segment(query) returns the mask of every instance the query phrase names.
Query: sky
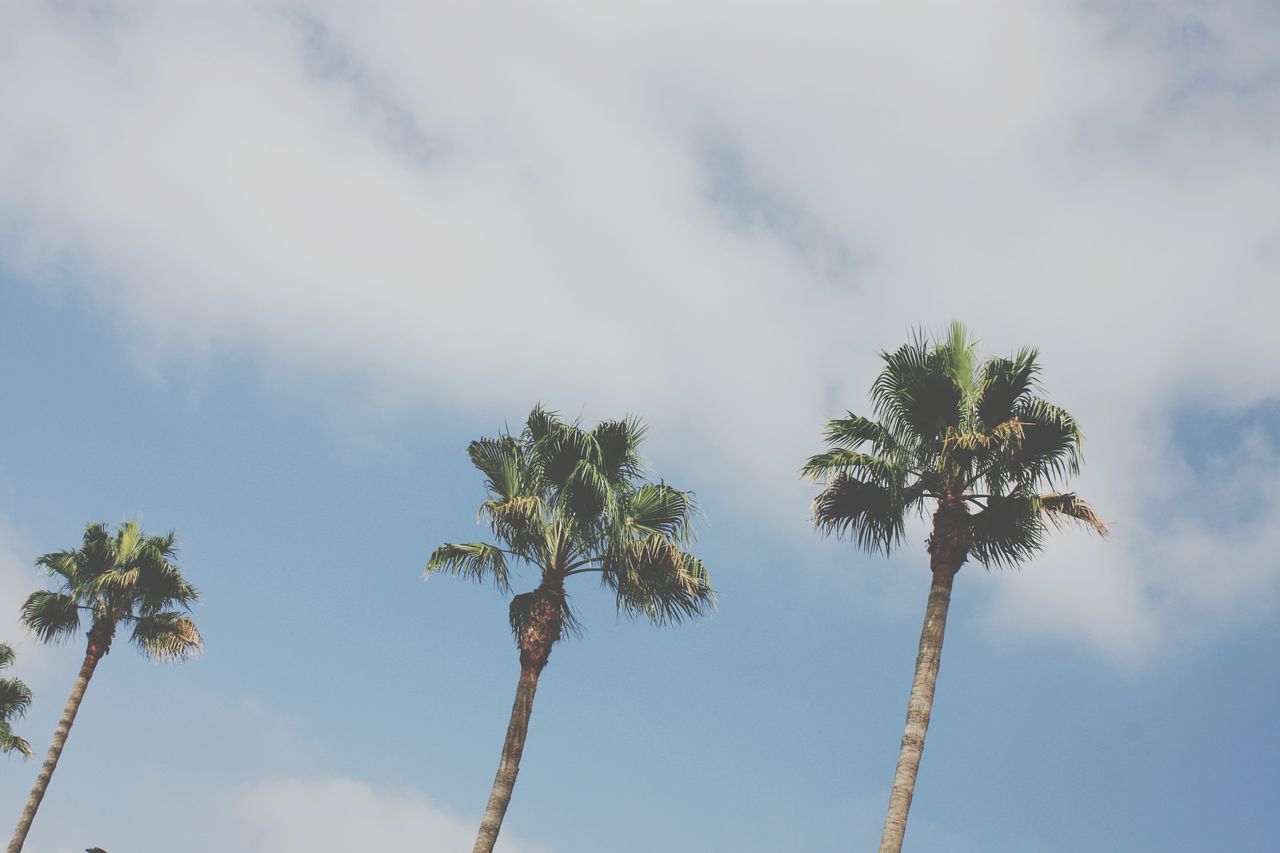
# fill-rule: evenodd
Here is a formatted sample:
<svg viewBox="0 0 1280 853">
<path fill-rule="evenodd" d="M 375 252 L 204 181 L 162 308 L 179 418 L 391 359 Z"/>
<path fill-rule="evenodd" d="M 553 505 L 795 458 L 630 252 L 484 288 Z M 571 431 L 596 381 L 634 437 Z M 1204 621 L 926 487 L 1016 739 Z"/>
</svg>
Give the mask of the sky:
<svg viewBox="0 0 1280 853">
<path fill-rule="evenodd" d="M 1068 530 L 1019 571 L 961 570 L 906 846 L 921 853 L 1272 850 L 1277 833 L 1280 557 L 1280 339 L 1271 320 L 1280 310 L 1280 6 L 1269 2 L 870 2 L 224 3 L 0 2 L 0 630 L 36 700 L 16 730 L 44 752 L 84 648 L 37 646 L 17 624 L 18 604 L 42 583 L 34 558 L 76 544 L 86 522 L 140 520 L 149 531 L 177 531 L 183 571 L 200 589 L 205 656 L 181 665 L 150 663 L 122 644 L 100 666 L 26 847 L 28 853 L 194 851 L 467 850 L 493 778 L 519 667 L 500 594 L 453 578 L 420 578 L 435 545 L 475 537 L 482 482 L 465 457 L 466 442 L 519 423 L 538 401 L 584 423 L 636 413 L 650 426 L 644 454 L 652 476 L 695 491 L 704 512 L 698 546 L 720 595 L 713 617 L 668 631 L 621 619 L 590 581 L 571 591 L 588 630 L 556 648 L 538 694 L 525 758 L 498 848 L 506 853 L 873 850 L 883 821 L 929 580 L 922 527 L 888 560 L 814 535 L 798 467 L 820 447 L 824 418 L 864 411 L 881 352 L 958 317 L 993 355 L 1039 346 L 1047 395 L 1077 416 L 1086 434 L 1084 471 L 1071 483 L 1112 526 L 1106 541 Z M 16 819 L 39 765 L 0 757 L 0 807 Z"/>
</svg>

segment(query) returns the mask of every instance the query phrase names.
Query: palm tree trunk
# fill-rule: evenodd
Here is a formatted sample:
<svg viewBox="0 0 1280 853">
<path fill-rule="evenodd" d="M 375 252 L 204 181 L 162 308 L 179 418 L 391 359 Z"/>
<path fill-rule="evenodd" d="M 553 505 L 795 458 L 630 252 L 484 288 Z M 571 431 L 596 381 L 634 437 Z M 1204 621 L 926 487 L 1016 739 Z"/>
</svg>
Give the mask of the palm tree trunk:
<svg viewBox="0 0 1280 853">
<path fill-rule="evenodd" d="M 522 662 L 521 672 L 499 766 L 474 848 L 472 853 L 492 853 L 512 795 L 527 734 L 541 667 L 536 665 Z"/>
<path fill-rule="evenodd" d="M 909 697 L 907 716 L 879 853 L 899 853 L 902 847 L 910 805 L 930 719 L 944 636 L 945 627 L 954 577 L 959 567 L 935 566 L 921 634 L 913 682 Z"/>
<path fill-rule="evenodd" d="M 20 853 L 23 847 L 30 828 L 57 765 L 78 711 L 86 689 L 102 656 L 106 654 L 107 646 L 96 641 L 92 630 L 89 646 L 85 659 L 74 683 L 48 752 L 9 845 L 7 853 Z"/>
</svg>

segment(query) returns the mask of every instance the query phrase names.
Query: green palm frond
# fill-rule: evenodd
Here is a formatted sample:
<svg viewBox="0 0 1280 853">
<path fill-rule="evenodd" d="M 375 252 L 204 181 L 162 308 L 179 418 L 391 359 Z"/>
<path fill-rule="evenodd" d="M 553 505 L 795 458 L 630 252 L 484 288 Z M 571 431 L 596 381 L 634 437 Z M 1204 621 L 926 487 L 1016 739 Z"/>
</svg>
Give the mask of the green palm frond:
<svg viewBox="0 0 1280 853">
<path fill-rule="evenodd" d="M 942 354 L 925 339 L 921 338 L 890 353 L 884 353 L 882 357 L 886 365 L 873 384 L 871 395 L 873 409 L 877 417 L 895 438 L 911 436 L 930 443 L 939 439 L 949 429 L 961 426 L 962 404 L 966 397 L 965 389 L 958 385 L 951 373 L 952 366 L 946 354 Z"/>
<path fill-rule="evenodd" d="M 493 494 L 502 499 L 508 499 L 525 493 L 527 484 L 522 480 L 521 449 L 511 436 L 504 436 L 500 438 L 482 438 L 472 442 L 468 446 L 467 452 L 474 466 L 486 476 L 486 488 Z"/>
<path fill-rule="evenodd" d="M 480 515 L 487 518 L 495 536 L 513 551 L 533 559 L 544 552 L 547 538 L 548 519 L 542 498 L 534 495 L 511 498 L 503 501 L 487 501 L 481 506 Z"/>
<path fill-rule="evenodd" d="M 988 428 L 1008 420 L 1013 416 L 1017 404 L 1038 389 L 1038 351 L 1033 348 L 1023 348 L 1011 358 L 990 358 L 981 367 L 979 380 L 980 392 L 977 411 L 981 423 Z"/>
<path fill-rule="evenodd" d="M 75 598 L 61 593 L 43 590 L 38 590 L 30 595 L 21 608 L 20 621 L 43 642 L 57 642 L 66 640 L 80 628 L 80 609 Z"/>
<path fill-rule="evenodd" d="M 100 523 L 91 523 L 86 526 L 82 539 L 82 545 L 75 554 L 76 567 L 76 586 L 82 585 L 86 588 L 94 582 L 99 576 L 117 569 L 120 557 L 117 547 L 117 538 L 111 534 L 107 525 Z"/>
<path fill-rule="evenodd" d="M 835 448 L 810 457 L 802 469 L 802 475 L 812 480 L 824 480 L 838 474 L 850 475 L 885 486 L 900 481 L 905 472 L 891 462 L 880 457 L 842 448 Z"/>
<path fill-rule="evenodd" d="M 60 578 L 65 582 L 72 584 L 76 583 L 78 574 L 77 551 L 59 551 L 42 555 L 36 561 L 36 566 L 44 571 L 48 575 Z"/>
<path fill-rule="evenodd" d="M 630 481 L 641 475 L 641 465 L 638 449 L 646 434 L 646 427 L 636 418 L 630 417 L 622 420 L 602 421 L 593 428 L 590 434 L 599 449 L 600 467 L 609 481 L 614 484 Z"/>
<path fill-rule="evenodd" d="M 16 752 L 20 754 L 26 759 L 30 759 L 33 755 L 33 751 L 28 741 L 12 733 L 9 723 L 0 720 L 0 753 L 7 753 Z"/>
<path fill-rule="evenodd" d="M 24 716 L 30 705 L 32 697 L 30 689 L 21 680 L 12 678 L 0 679 L 0 719 L 9 719 Z"/>
<path fill-rule="evenodd" d="M 1093 530 L 1103 537 L 1107 536 L 1109 532 L 1107 525 L 1097 516 L 1088 504 L 1073 493 L 1055 493 L 1039 495 L 1040 506 L 1049 522 L 1053 523 L 1056 527 L 1060 527 L 1064 521 L 1071 521 L 1080 524 Z"/>
<path fill-rule="evenodd" d="M 989 567 L 1011 567 L 1030 558 L 1042 547 L 1045 530 L 1037 496 L 1024 490 L 1005 496 L 993 496 L 986 499 L 986 507 L 973 515 L 970 520 L 972 536 L 971 553 L 982 564 Z"/>
<path fill-rule="evenodd" d="M 686 542 L 692 535 L 692 517 L 697 510 L 692 494 L 684 492 L 662 483 L 657 484 L 645 483 L 625 498 L 620 510 L 623 522 L 627 529 L 642 534 L 656 534 L 668 537 L 677 542 Z"/>
<path fill-rule="evenodd" d="M 659 533 L 618 544 L 602 559 L 602 584 L 614 591 L 619 611 L 633 617 L 645 617 L 657 626 L 676 624 L 708 613 L 715 609 L 715 598 L 705 566 L 696 558 L 680 549 L 671 539 Z"/>
<path fill-rule="evenodd" d="M 948 327 L 946 338 L 935 346 L 933 356 L 941 362 L 943 371 L 970 402 L 975 399 L 980 389 L 975 372 L 977 341 L 973 338 L 965 325 L 957 320 L 953 320 Z"/>
<path fill-rule="evenodd" d="M 1079 473 L 1082 434 L 1073 417 L 1064 410 L 1039 398 L 1031 397 L 1020 402 L 1015 408 L 1015 417 L 1022 425 L 1023 437 L 1021 449 L 1014 464 L 1015 476 L 1030 485 L 1045 481 L 1051 481 Z"/>
<path fill-rule="evenodd" d="M 432 553 L 424 570 L 424 576 L 443 573 L 453 574 L 477 582 L 491 581 L 500 591 L 510 592 L 510 578 L 504 550 L 488 543 L 467 543 L 463 544 L 443 544 Z"/>
<path fill-rule="evenodd" d="M 564 513 L 577 525 L 584 527 L 592 525 L 603 514 L 616 511 L 617 494 L 614 485 L 604 471 L 596 462 L 583 459 L 577 464 L 560 489 L 560 505 Z"/>
<path fill-rule="evenodd" d="M 141 552 L 150 545 L 141 528 L 136 522 L 126 522 L 119 525 L 117 529 L 113 558 L 113 562 L 119 564 L 127 564 L 137 561 L 141 556 Z"/>
<path fill-rule="evenodd" d="M 530 444 L 537 444 L 546 438 L 555 430 L 563 426 L 563 422 L 555 411 L 547 409 L 539 403 L 535 405 L 526 421 L 524 434 Z"/>
<path fill-rule="evenodd" d="M 195 656 L 203 652 L 203 639 L 193 622 L 181 612 L 166 611 L 150 614 L 134 621 L 131 641 L 145 656 L 165 660 L 176 660 Z"/>
<path fill-rule="evenodd" d="M 30 707 L 32 696 L 31 691 L 24 682 L 15 678 L 0 678 L 0 723 L 6 726 L 3 735 L 13 738 L 13 734 L 6 729 L 10 720 L 24 716 Z M 0 644 L 0 669 L 8 668 L 14 660 L 15 656 L 11 647 L 6 644 Z M 0 748 L 3 747 L 4 736 L 0 736 Z"/>
<path fill-rule="evenodd" d="M 554 489 L 563 490 L 582 463 L 599 464 L 599 445 L 575 425 L 557 421 L 548 428 L 546 434 L 533 446 L 542 464 L 543 476 Z"/>
<path fill-rule="evenodd" d="M 861 548 L 870 551 L 881 551 L 887 555 L 900 540 L 904 529 L 906 507 L 902 501 L 896 500 L 891 489 L 879 484 L 868 482 L 851 475 L 841 473 L 832 478 L 814 501 L 813 512 L 816 528 L 825 533 L 851 537 Z"/>
<path fill-rule="evenodd" d="M 850 413 L 844 418 L 832 419 L 828 421 L 825 436 L 826 442 L 833 447 L 853 450 L 857 450 L 865 445 L 870 445 L 873 452 L 878 455 L 895 448 L 897 443 L 886 427 L 878 422 Z"/>
</svg>

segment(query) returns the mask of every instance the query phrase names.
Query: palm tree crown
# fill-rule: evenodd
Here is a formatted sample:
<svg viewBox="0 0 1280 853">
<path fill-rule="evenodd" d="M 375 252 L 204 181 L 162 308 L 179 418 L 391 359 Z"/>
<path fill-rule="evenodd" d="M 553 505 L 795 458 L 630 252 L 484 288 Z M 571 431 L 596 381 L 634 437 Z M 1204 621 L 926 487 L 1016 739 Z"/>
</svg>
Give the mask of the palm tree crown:
<svg viewBox="0 0 1280 853">
<path fill-rule="evenodd" d="M 992 357 L 980 363 L 964 326 L 954 322 L 945 338 L 937 342 L 924 335 L 881 357 L 886 364 L 870 391 L 876 421 L 853 414 L 829 421 L 826 434 L 828 450 L 809 459 L 803 473 L 826 484 L 814 503 L 814 521 L 822 532 L 851 536 L 863 549 L 888 553 L 900 542 L 908 513 L 924 511 L 929 499 L 948 515 L 952 548 L 987 565 L 1015 566 L 1041 549 L 1048 525 L 1071 519 L 1106 535 L 1106 526 L 1076 494 L 1053 489 L 1056 480 L 1079 471 L 1081 433 L 1072 415 L 1039 397 L 1037 350 L 1026 347 L 1009 358 Z"/>
<path fill-rule="evenodd" d="M 474 440 L 467 449 L 472 462 L 484 476 L 488 499 L 480 506 L 480 516 L 488 521 L 497 543 L 442 544 L 429 558 L 425 574 L 448 572 L 482 582 L 490 581 L 503 591 L 510 591 L 510 559 L 530 564 L 540 572 L 539 588 L 512 598 L 510 623 L 523 652 L 534 654 L 541 665 L 563 629 L 575 630 L 578 624 L 562 585 L 569 576 L 595 572 L 614 594 L 619 611 L 663 625 L 702 615 L 714 608 L 714 596 L 704 564 L 684 549 L 692 537 L 691 519 L 696 511 L 692 495 L 665 484 L 643 481 L 638 449 L 646 431 L 637 419 L 605 421 L 587 431 L 538 406 L 531 413 L 521 434 Z M 543 637 L 525 637 L 546 604 L 555 606 L 543 627 L 551 632 Z"/>
<path fill-rule="evenodd" d="M 48 553 L 37 559 L 37 565 L 58 581 L 59 591 L 41 590 L 31 594 L 22 608 L 21 621 L 44 642 L 63 641 L 79 630 L 82 612 L 91 618 L 90 641 L 102 644 L 105 655 L 119 622 L 132 626 L 130 641 L 146 656 L 167 659 L 183 658 L 202 651 L 202 637 L 186 613 L 199 596 L 197 590 L 185 580 L 172 560 L 176 555 L 175 535 L 147 536 L 135 522 L 121 523 L 113 537 L 103 524 L 87 525 L 80 549 Z"/>
<path fill-rule="evenodd" d="M 0 753 L 8 753 L 17 752 L 25 758 L 30 758 L 33 752 L 27 741 L 13 733 L 11 729 L 11 720 L 24 716 L 31 703 L 31 692 L 24 682 L 15 678 L 2 678 L 0 682 Z M 12 665 L 15 656 L 12 648 L 6 644 L 0 644 L 0 671 Z"/>
</svg>

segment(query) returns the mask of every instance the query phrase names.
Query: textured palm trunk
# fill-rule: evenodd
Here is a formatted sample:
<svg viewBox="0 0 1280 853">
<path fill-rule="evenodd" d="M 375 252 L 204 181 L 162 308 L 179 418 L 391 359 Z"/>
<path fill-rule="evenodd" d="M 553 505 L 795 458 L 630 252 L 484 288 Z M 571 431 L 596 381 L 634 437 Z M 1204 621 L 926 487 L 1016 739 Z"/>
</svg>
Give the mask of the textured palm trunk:
<svg viewBox="0 0 1280 853">
<path fill-rule="evenodd" d="M 880 853 L 900 853 L 903 844 L 908 816 L 930 719 L 954 577 L 968 555 L 968 527 L 963 505 L 953 501 L 943 501 L 935 514 L 933 535 L 930 540 L 931 567 L 933 578 L 925 613 L 903 735 L 880 846 Z"/>
<path fill-rule="evenodd" d="M 511 799 L 526 739 L 539 677 L 547 663 L 552 646 L 560 638 L 562 623 L 563 588 L 558 585 L 541 586 L 533 593 L 534 601 L 529 608 L 527 622 L 519 637 L 521 672 L 499 766 L 472 853 L 492 853 Z"/>
<path fill-rule="evenodd" d="M 87 653 L 73 686 L 46 757 L 8 847 L 7 853 L 20 853 L 59 760 L 82 701 L 86 689 L 100 660 L 109 650 L 113 630 L 104 626 L 95 625 L 90 632 Z"/>
<path fill-rule="evenodd" d="M 526 738 L 540 671 L 530 666 L 522 666 L 509 724 L 499 766 L 474 848 L 472 853 L 489 853 L 493 850 L 512 795 Z"/>
</svg>

